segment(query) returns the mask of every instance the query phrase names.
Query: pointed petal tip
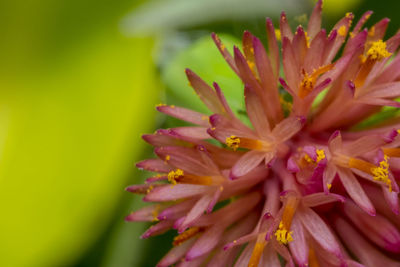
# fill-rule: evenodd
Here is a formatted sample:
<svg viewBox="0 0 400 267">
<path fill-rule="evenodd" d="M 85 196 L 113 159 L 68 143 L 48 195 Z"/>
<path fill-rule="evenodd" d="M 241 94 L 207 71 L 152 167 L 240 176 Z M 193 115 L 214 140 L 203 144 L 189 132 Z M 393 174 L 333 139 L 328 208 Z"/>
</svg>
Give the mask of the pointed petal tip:
<svg viewBox="0 0 400 267">
<path fill-rule="evenodd" d="M 328 143 L 337 137 L 341 134 L 340 131 L 341 130 L 335 130 L 329 138 Z"/>
</svg>

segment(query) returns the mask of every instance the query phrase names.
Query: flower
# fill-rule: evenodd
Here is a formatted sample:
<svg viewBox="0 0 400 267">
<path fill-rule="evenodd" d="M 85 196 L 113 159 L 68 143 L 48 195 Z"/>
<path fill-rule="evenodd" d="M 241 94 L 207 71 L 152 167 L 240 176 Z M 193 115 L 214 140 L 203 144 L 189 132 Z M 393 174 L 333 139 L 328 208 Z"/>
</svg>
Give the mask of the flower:
<svg viewBox="0 0 400 267">
<path fill-rule="evenodd" d="M 218 84 L 209 85 L 188 68 L 186 74 L 190 84 L 211 113 L 207 115 L 181 107 L 162 105 L 157 106 L 158 111 L 194 125 L 158 131 L 142 137 L 154 147 L 158 158 L 145 160 L 136 164 L 139 168 L 158 173 L 143 184 L 127 187 L 128 191 L 145 195 L 143 201 L 154 203 L 128 215 L 126 221 L 151 221 L 156 223 L 143 234 L 143 238 L 161 234 L 171 229 L 177 230 L 172 249 L 159 263 L 160 267 L 177 263 L 181 266 L 281 266 L 281 258 L 289 266 L 400 266 L 400 212 L 399 203 L 400 155 L 399 118 L 392 118 L 361 130 L 355 130 L 354 126 L 381 110 L 382 106 L 400 107 L 396 99 L 400 94 L 400 57 L 395 55 L 400 42 L 400 33 L 383 41 L 388 19 L 383 19 L 369 29 L 362 30 L 363 25 L 373 12 L 366 12 L 352 29 L 353 14 L 347 13 L 328 34 L 321 26 L 322 1 L 318 1 L 310 18 L 307 29 L 299 26 L 293 34 L 286 17 L 282 12 L 279 29 L 275 29 L 270 18 L 266 22 L 268 53 L 258 38 L 246 31 L 243 36 L 243 52 L 234 46 L 233 57 L 216 34 L 211 34 L 214 42 L 229 65 L 243 82 L 246 110 L 251 126 L 239 120 L 229 106 Z M 289 103 L 281 97 L 284 89 L 294 100 Z M 280 77 L 281 63 L 284 76 Z"/>
</svg>

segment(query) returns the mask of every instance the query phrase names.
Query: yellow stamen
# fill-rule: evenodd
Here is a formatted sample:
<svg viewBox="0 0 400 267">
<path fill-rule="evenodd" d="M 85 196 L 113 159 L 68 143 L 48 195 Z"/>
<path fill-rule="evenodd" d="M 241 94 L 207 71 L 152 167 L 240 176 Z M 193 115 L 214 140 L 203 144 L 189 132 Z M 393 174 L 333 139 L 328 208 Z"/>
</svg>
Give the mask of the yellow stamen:
<svg viewBox="0 0 400 267">
<path fill-rule="evenodd" d="M 292 220 L 297 208 L 299 201 L 297 197 L 293 196 L 289 196 L 286 201 L 284 210 L 282 216 L 282 222 L 284 226 L 285 229 L 290 229 L 291 224 Z"/>
<path fill-rule="evenodd" d="M 347 31 L 347 27 L 344 25 L 343 25 L 338 29 L 337 33 L 341 36 L 346 36 Z"/>
<path fill-rule="evenodd" d="M 254 73 L 255 71 L 255 63 L 253 61 L 247 60 L 248 65 L 252 72 Z"/>
<path fill-rule="evenodd" d="M 303 79 L 301 83 L 300 84 L 299 94 L 298 94 L 300 98 L 304 98 L 305 97 L 313 90 L 316 83 L 317 78 L 321 75 L 330 70 L 333 68 L 333 64 L 329 64 L 312 71 L 314 72 L 310 75 L 303 70 Z"/>
<path fill-rule="evenodd" d="M 317 149 L 316 151 L 317 155 L 317 159 L 316 162 L 319 163 L 323 158 L 324 160 L 326 156 L 325 155 L 324 150 L 320 149 Z"/>
<path fill-rule="evenodd" d="M 304 159 L 307 163 L 311 164 L 318 163 L 326 157 L 325 154 L 324 150 L 320 149 L 318 149 L 316 150 L 317 158 L 315 162 L 309 155 L 305 153 L 304 155 Z"/>
<path fill-rule="evenodd" d="M 200 232 L 202 230 L 198 227 L 193 227 L 188 229 L 184 232 L 175 237 L 173 241 L 173 246 L 177 246 L 188 240 Z"/>
<path fill-rule="evenodd" d="M 170 171 L 168 174 L 168 181 L 173 184 L 177 184 L 177 181 L 176 180 L 184 176 L 184 174 L 183 170 L 179 169 L 175 170 L 177 171 Z"/>
<path fill-rule="evenodd" d="M 168 155 L 165 157 L 165 161 L 169 161 L 170 159 L 170 155 Z"/>
<path fill-rule="evenodd" d="M 383 40 L 379 40 L 375 42 L 372 42 L 371 46 L 367 52 L 367 57 L 371 60 L 376 60 L 378 61 L 384 58 L 386 58 L 392 55 L 392 53 L 388 52 L 386 48 L 386 42 L 381 41 Z"/>
<path fill-rule="evenodd" d="M 150 185 L 146 190 L 146 194 L 149 194 L 153 189 L 154 188 L 153 185 Z"/>
<path fill-rule="evenodd" d="M 268 141 L 260 140 L 255 140 L 247 138 L 240 138 L 236 136 L 232 135 L 230 137 L 226 138 L 226 145 L 236 151 L 239 147 L 253 150 L 270 151 L 273 149 L 272 144 L 267 142 Z"/>
<path fill-rule="evenodd" d="M 248 265 L 248 267 L 257 267 L 259 264 L 259 262 L 265 247 L 267 243 L 266 244 L 265 238 L 265 234 L 260 234 L 258 237 L 257 241 L 254 248 L 250 259 Z"/>
<path fill-rule="evenodd" d="M 366 161 L 354 158 L 350 158 L 348 162 L 348 167 L 357 169 L 365 173 L 371 174 L 372 175 L 371 169 L 375 168 L 376 166 L 373 164 Z"/>
<path fill-rule="evenodd" d="M 220 47 L 223 52 L 226 48 L 224 44 L 221 44 Z"/>
<path fill-rule="evenodd" d="M 230 137 L 226 138 L 226 145 L 230 148 L 232 148 L 235 152 L 238 149 L 240 144 L 241 140 L 239 137 L 232 135 Z"/>
<path fill-rule="evenodd" d="M 308 163 L 313 164 L 311 163 L 315 163 L 313 159 L 312 161 L 312 158 L 307 154 L 304 155 L 304 160 Z"/>
<path fill-rule="evenodd" d="M 400 157 L 400 148 L 384 148 L 382 149 L 384 153 L 384 154 L 390 157 Z"/>
<path fill-rule="evenodd" d="M 284 245 L 289 244 L 287 243 L 293 241 L 291 234 L 294 232 L 290 231 L 290 232 L 285 228 L 283 222 L 282 224 L 282 220 L 279 225 L 279 229 L 277 231 L 276 229 L 275 235 L 278 242 Z"/>
<path fill-rule="evenodd" d="M 390 192 L 392 189 L 391 181 L 388 176 L 388 170 L 389 166 L 388 161 L 389 157 L 385 154 L 384 159 L 384 160 L 380 162 L 379 166 L 375 166 L 375 165 L 360 159 L 350 158 L 348 164 L 350 168 L 354 168 L 364 172 L 368 174 L 372 175 L 374 180 L 384 182 L 388 187 Z"/>
<path fill-rule="evenodd" d="M 374 177 L 373 178 L 374 180 L 384 182 L 389 188 L 390 193 L 392 190 L 392 188 L 391 181 L 388 176 L 389 174 L 389 165 L 388 160 L 389 158 L 386 154 L 384 157 L 384 160 L 379 163 L 379 167 L 375 167 L 371 169 L 371 171 Z"/>
<path fill-rule="evenodd" d="M 281 41 L 281 33 L 280 29 L 275 29 L 275 33 L 277 41 Z"/>
<path fill-rule="evenodd" d="M 329 191 L 330 190 L 332 186 L 332 184 L 331 183 L 327 183 L 327 187 Z"/>
</svg>

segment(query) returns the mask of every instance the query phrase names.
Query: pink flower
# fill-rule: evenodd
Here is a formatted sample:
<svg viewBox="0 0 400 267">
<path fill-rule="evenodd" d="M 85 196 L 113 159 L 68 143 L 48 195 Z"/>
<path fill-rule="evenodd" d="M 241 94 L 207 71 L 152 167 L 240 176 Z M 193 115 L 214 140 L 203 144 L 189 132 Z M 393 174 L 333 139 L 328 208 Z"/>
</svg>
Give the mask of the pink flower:
<svg viewBox="0 0 400 267">
<path fill-rule="evenodd" d="M 388 19 L 383 19 L 368 30 L 361 28 L 373 12 L 366 12 L 352 29 L 353 14 L 349 13 L 335 25 L 329 33 L 321 27 L 322 1 L 318 1 L 310 18 L 307 29 L 299 26 L 293 34 L 283 12 L 279 29 L 275 29 L 270 18 L 266 23 L 268 53 L 259 39 L 246 31 L 243 36 L 243 52 L 234 46 L 233 57 L 215 33 L 212 37 L 224 58 L 243 83 L 246 108 L 251 127 L 240 121 L 231 110 L 217 82 L 211 87 L 192 71 L 186 70 L 189 82 L 211 113 L 205 114 L 175 106 L 158 105 L 159 111 L 187 122 L 193 125 L 163 130 L 142 137 L 153 146 L 158 158 L 138 162 L 137 167 L 157 173 L 142 185 L 133 185 L 126 189 L 131 192 L 145 195 L 143 201 L 154 203 L 126 216 L 126 221 L 152 221 L 156 223 L 141 236 L 147 238 L 176 228 L 177 232 L 171 251 L 159 262 L 158 266 L 169 266 L 177 263 L 181 266 L 281 266 L 280 257 L 290 266 L 400 266 L 400 214 L 399 204 L 400 154 L 399 119 L 393 118 L 363 130 L 354 131 L 353 127 L 385 106 L 400 107 L 396 99 L 400 94 L 400 57 L 395 55 L 400 42 L 400 33 L 383 41 Z M 287 102 L 280 96 L 280 85 L 292 96 L 293 103 Z M 284 77 L 279 77 L 282 62 Z M 214 138 L 218 143 L 209 141 Z"/>
</svg>

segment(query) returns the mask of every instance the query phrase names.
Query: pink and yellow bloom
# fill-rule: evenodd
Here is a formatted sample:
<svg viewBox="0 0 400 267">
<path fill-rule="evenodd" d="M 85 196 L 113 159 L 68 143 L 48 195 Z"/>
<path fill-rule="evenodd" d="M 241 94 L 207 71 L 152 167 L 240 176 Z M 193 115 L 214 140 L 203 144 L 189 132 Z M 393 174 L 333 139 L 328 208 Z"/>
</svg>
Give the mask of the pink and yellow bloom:
<svg viewBox="0 0 400 267">
<path fill-rule="evenodd" d="M 144 194 L 144 201 L 154 203 L 126 216 L 126 221 L 152 221 L 156 223 L 141 236 L 147 238 L 173 229 L 178 230 L 171 251 L 159 262 L 160 266 L 280 266 L 282 260 L 289 266 L 400 266 L 400 210 L 399 206 L 400 152 L 400 119 L 394 118 L 355 132 L 352 128 L 385 106 L 400 107 L 396 100 L 400 95 L 400 57 L 396 54 L 400 41 L 400 33 L 388 39 L 383 39 L 389 19 L 383 19 L 369 29 L 361 29 L 372 12 L 366 12 L 352 29 L 353 15 L 349 12 L 328 32 L 321 28 L 322 1 L 318 1 L 311 15 L 307 28 L 300 26 L 293 33 L 283 12 L 281 16 L 279 29 L 275 29 L 270 18 L 266 21 L 267 51 L 258 38 L 246 31 L 243 36 L 242 51 L 235 46 L 232 55 L 215 33 L 212 37 L 225 60 L 243 82 L 246 110 L 251 126 L 240 121 L 230 108 L 217 82 L 210 86 L 191 70 L 185 70 L 189 83 L 210 111 L 208 115 L 177 106 L 158 105 L 157 109 L 161 112 L 192 124 L 192 126 L 173 128 L 142 136 L 153 147 L 158 158 L 145 160 L 137 164 L 138 168 L 157 173 L 142 185 L 134 185 L 127 188 L 130 192 Z M 292 96 L 292 103 L 285 102 L 280 94 L 281 87 Z M 284 76 L 280 77 L 281 64 Z"/>
</svg>

